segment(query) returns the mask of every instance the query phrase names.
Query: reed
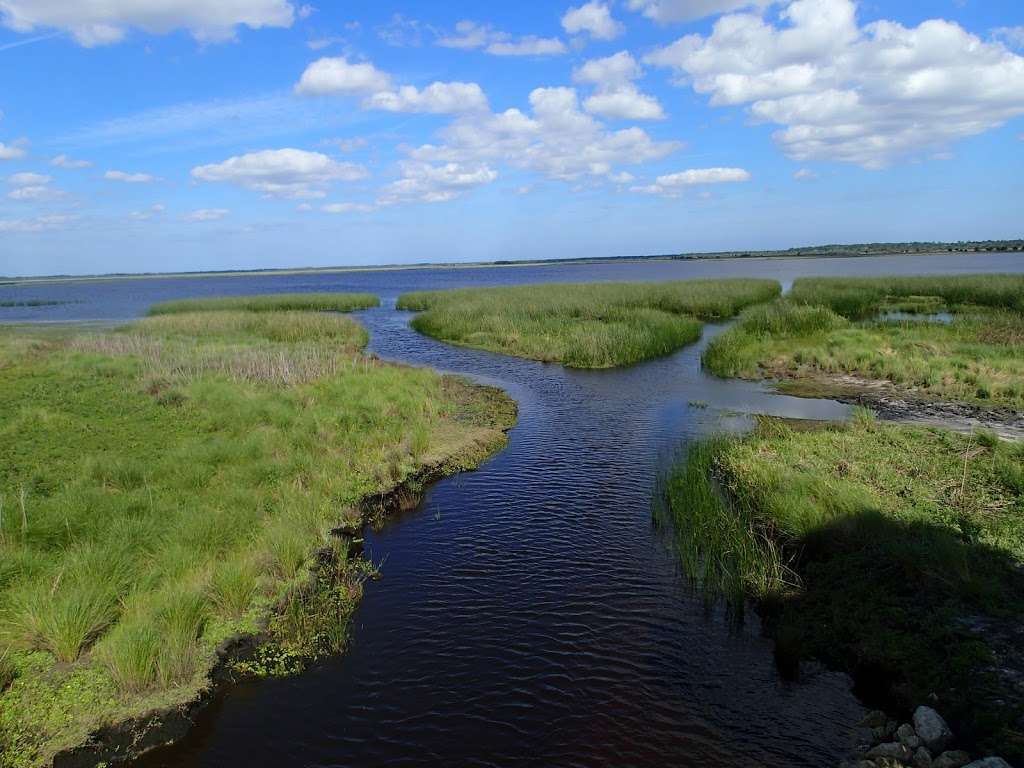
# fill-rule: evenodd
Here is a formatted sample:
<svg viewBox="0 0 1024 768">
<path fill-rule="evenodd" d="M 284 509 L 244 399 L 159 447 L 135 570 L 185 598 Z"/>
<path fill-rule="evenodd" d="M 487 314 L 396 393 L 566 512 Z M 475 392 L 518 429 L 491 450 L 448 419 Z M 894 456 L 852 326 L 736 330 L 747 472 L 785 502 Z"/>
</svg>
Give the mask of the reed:
<svg viewBox="0 0 1024 768">
<path fill-rule="evenodd" d="M 605 368 L 626 365 L 670 353 L 700 337 L 701 321 L 721 320 L 732 316 L 745 306 L 772 300 L 781 291 L 777 281 L 738 279 L 637 283 L 552 284 L 410 293 L 399 296 L 398 308 L 422 312 L 411 321 L 415 330 L 451 343 L 579 368 Z"/>
<path fill-rule="evenodd" d="M 347 312 L 379 306 L 379 298 L 373 294 L 361 293 L 322 293 L 288 293 L 246 296 L 232 296 L 195 299 L 186 299 L 161 303 L 152 306 L 149 311 L 149 315 L 159 315 L 180 313 L 233 311 L 266 312 L 298 311 Z"/>
</svg>

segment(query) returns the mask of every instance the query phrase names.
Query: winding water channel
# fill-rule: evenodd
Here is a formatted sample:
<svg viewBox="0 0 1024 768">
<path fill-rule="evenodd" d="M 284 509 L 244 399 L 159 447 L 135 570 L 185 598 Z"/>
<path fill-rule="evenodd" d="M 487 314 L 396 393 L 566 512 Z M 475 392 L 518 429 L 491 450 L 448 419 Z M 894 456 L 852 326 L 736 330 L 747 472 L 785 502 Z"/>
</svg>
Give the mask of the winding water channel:
<svg viewBox="0 0 1024 768">
<path fill-rule="evenodd" d="M 789 398 L 756 383 L 712 379 L 700 371 L 700 349 L 721 328 L 706 326 L 703 341 L 668 357 L 615 371 L 579 371 L 449 346 L 416 334 L 408 326 L 409 314 L 393 309 L 398 290 L 448 286 L 447 278 L 410 279 L 409 273 L 378 273 L 376 290 L 386 298 L 383 307 L 358 314 L 371 332 L 371 350 L 381 357 L 468 375 L 507 390 L 521 409 L 507 449 L 476 470 L 433 485 L 419 507 L 366 534 L 366 553 L 382 567 L 383 579 L 370 583 L 354 620 L 350 650 L 294 678 L 240 684 L 222 693 L 183 743 L 146 758 L 145 766 L 563 766 L 825 766 L 836 763 L 862 710 L 843 675 L 817 670 L 789 682 L 780 677 L 752 612 L 740 628 L 691 591 L 670 548 L 670 536 L 651 522 L 651 499 L 657 476 L 681 445 L 713 430 L 745 428 L 752 412 L 815 419 L 843 419 L 848 407 L 830 401 Z M 612 266 L 588 270 L 559 269 L 556 279 L 660 279 L 697 276 L 766 275 L 789 281 L 798 274 L 865 274 L 892 271 L 1024 271 L 1024 264 L 991 257 L 964 270 L 965 256 L 914 263 L 873 259 L 649 266 L 618 275 Z M 375 289 L 370 278 L 337 275 L 280 279 L 220 278 L 220 292 Z M 158 298 L 217 292 L 204 281 L 180 281 L 172 288 L 143 287 L 107 315 L 130 316 Z M 526 268 L 508 271 L 489 282 L 531 282 Z M 486 271 L 466 271 L 450 280 L 470 284 L 488 283 Z M 68 310 L 86 317 L 98 300 L 90 296 L 78 310 Z"/>
</svg>

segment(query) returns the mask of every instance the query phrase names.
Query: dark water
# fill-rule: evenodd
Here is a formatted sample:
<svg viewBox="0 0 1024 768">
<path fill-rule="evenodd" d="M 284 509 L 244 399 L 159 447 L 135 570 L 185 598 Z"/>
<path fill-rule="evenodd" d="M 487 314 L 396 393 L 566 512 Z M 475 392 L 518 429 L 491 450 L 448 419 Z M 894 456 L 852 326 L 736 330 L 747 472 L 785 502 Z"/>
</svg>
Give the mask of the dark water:
<svg viewBox="0 0 1024 768">
<path fill-rule="evenodd" d="M 221 696 L 184 743 L 146 759 L 147 766 L 604 766 L 828 766 L 846 749 L 850 728 L 862 711 L 844 676 L 818 671 L 792 683 L 779 678 L 754 614 L 739 628 L 690 591 L 669 548 L 669 535 L 652 524 L 650 505 L 655 478 L 680 445 L 714 429 L 744 429 L 752 412 L 823 419 L 845 417 L 845 405 L 775 395 L 757 384 L 710 379 L 700 372 L 699 349 L 719 329 L 708 327 L 703 342 L 666 358 L 617 371 L 586 372 L 451 347 L 413 333 L 406 314 L 393 310 L 395 294 L 411 288 L 551 280 L 635 279 L 760 274 L 788 281 L 797 275 L 968 270 L 1022 271 L 1021 258 L 959 257 L 953 258 L 643 264 L 306 276 L 144 281 L 48 286 L 41 294 L 82 299 L 82 303 L 43 308 L 36 319 L 129 317 L 157 299 L 226 292 L 345 289 L 374 290 L 385 297 L 384 306 L 358 315 L 371 331 L 371 348 L 380 356 L 467 374 L 503 387 L 520 403 L 520 417 L 507 449 L 478 470 L 437 483 L 416 510 L 391 519 L 383 530 L 367 535 L 367 553 L 382 566 L 383 580 L 371 583 L 355 617 L 350 652 L 295 678 L 238 685 Z"/>
</svg>

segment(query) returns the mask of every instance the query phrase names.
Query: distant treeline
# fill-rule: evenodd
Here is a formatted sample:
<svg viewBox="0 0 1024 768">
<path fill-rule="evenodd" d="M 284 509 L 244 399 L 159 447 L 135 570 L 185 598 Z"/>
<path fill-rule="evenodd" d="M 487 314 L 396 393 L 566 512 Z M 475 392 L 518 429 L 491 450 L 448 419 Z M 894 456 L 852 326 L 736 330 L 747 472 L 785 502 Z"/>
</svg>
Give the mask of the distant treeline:
<svg viewBox="0 0 1024 768">
<path fill-rule="evenodd" d="M 1024 251 L 1024 240 L 1012 240 L 963 241 L 957 242 L 912 242 L 890 243 L 838 244 L 801 247 L 781 250 L 743 251 L 731 251 L 681 254 L 673 258 L 687 259 L 744 258 L 777 257 L 840 257 L 958 252 L 1007 252 Z"/>
</svg>

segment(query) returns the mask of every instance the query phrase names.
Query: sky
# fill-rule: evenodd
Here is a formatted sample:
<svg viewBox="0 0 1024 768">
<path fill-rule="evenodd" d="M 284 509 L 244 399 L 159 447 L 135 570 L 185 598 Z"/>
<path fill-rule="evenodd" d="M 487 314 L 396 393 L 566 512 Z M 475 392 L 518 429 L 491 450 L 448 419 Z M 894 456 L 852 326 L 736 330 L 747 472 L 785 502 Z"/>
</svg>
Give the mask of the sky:
<svg viewBox="0 0 1024 768">
<path fill-rule="evenodd" d="M 1024 236 L 1024 6 L 1020 0 L 621 0 L 519 3 L 235 0 L 0 0 L 0 275 L 78 274 L 621 256 L 856 242 L 1019 238 Z"/>
</svg>

